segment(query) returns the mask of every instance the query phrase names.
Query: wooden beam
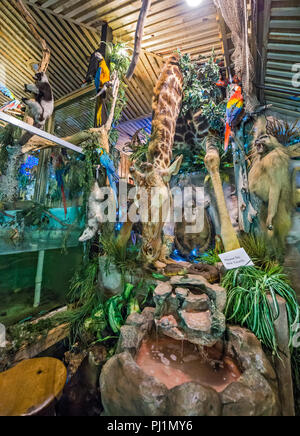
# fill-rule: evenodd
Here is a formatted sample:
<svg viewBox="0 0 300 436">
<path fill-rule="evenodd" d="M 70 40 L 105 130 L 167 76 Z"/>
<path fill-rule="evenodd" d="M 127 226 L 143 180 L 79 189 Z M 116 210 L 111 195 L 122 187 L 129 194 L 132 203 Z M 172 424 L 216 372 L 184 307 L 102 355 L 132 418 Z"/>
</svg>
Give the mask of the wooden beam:
<svg viewBox="0 0 300 436">
<path fill-rule="evenodd" d="M 226 28 L 226 24 L 223 17 L 220 9 L 218 7 L 217 12 L 217 19 L 219 26 L 221 38 L 223 46 L 224 57 L 225 59 L 225 64 L 227 71 L 228 78 L 229 78 L 230 66 L 231 65 L 229 48 L 228 39 Z"/>
<path fill-rule="evenodd" d="M 26 4 L 32 7 L 33 8 L 38 9 L 48 14 L 54 15 L 56 17 L 77 25 L 78 26 L 83 27 L 91 31 L 101 33 L 94 27 L 92 27 L 79 22 L 78 21 L 73 19 L 67 18 L 62 14 L 58 14 L 52 11 L 51 9 L 45 8 L 36 4 L 34 4 L 28 0 L 23 0 L 25 4 Z M 103 24 L 105 23 L 103 22 L 102 22 Z"/>
<path fill-rule="evenodd" d="M 94 84 L 90 84 L 92 85 L 85 86 L 74 91 L 55 101 L 55 110 L 60 109 L 68 105 L 72 102 L 73 103 L 85 95 L 90 95 L 94 94 L 95 90 Z"/>
</svg>

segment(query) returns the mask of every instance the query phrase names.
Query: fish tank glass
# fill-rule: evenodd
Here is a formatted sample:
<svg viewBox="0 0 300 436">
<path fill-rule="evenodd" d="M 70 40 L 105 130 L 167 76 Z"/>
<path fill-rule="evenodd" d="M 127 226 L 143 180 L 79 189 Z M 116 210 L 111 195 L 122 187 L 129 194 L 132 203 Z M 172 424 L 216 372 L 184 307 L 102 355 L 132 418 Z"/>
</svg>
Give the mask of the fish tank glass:
<svg viewBox="0 0 300 436">
<path fill-rule="evenodd" d="M 21 152 L 17 142 L 22 133 L 19 129 L 10 125 L 0 126 L 0 302 L 0 324 L 7 326 L 29 320 L 66 304 L 70 280 L 81 261 L 84 248 L 78 241 L 84 227 L 82 191 L 80 180 L 83 155 L 57 146 L 46 150 L 35 150 L 25 154 Z"/>
</svg>

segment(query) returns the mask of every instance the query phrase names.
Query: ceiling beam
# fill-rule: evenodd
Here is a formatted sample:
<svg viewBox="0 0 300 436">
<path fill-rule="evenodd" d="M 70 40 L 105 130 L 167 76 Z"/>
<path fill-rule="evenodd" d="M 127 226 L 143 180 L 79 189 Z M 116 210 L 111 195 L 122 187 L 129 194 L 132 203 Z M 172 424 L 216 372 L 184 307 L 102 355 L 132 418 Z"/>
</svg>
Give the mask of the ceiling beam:
<svg viewBox="0 0 300 436">
<path fill-rule="evenodd" d="M 222 41 L 224 55 L 225 61 L 225 65 L 227 72 L 228 77 L 229 79 L 230 65 L 231 65 L 230 58 L 230 54 L 228 41 L 228 37 L 226 29 L 226 24 L 221 12 L 221 11 L 218 7 L 217 10 L 217 21 L 219 26 L 220 34 L 220 38 Z"/>
<path fill-rule="evenodd" d="M 69 22 L 93 32 L 96 33 L 100 34 L 101 32 L 101 27 L 100 30 L 95 27 L 92 27 L 84 24 L 76 20 L 70 18 L 66 18 L 63 14 L 59 14 L 52 11 L 51 9 L 47 8 L 43 8 L 43 7 L 33 3 L 29 0 L 23 0 L 23 2 L 31 7 L 42 11 Z M 97 23 L 100 25 L 104 25 L 106 23 L 104 22 L 105 21 Z"/>
</svg>

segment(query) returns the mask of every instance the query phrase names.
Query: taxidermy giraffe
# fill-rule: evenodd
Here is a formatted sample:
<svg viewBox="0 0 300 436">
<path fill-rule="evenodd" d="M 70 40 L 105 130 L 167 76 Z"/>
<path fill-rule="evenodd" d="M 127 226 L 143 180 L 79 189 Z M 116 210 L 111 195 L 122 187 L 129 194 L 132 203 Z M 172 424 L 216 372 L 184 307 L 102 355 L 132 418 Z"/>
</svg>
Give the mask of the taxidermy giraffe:
<svg viewBox="0 0 300 436">
<path fill-rule="evenodd" d="M 180 115 L 177 122 L 176 127 L 174 144 L 173 149 L 176 154 L 180 154 L 180 152 L 188 147 L 188 149 L 192 156 L 198 155 L 201 149 L 201 144 L 203 140 L 207 135 L 209 130 L 209 124 L 206 118 L 202 113 L 202 110 L 199 111 L 193 114 L 191 110 L 185 115 Z"/>
<path fill-rule="evenodd" d="M 171 204 L 171 195 L 169 184 L 172 175 L 178 174 L 182 161 L 183 156 L 179 156 L 171 166 L 173 144 L 175 135 L 176 123 L 180 112 L 183 93 L 183 76 L 179 66 L 179 54 L 174 54 L 168 60 L 165 65 L 155 88 L 152 107 L 153 111 L 152 131 L 147 158 L 147 162 L 141 166 L 141 172 L 134 167 L 131 168 L 132 175 L 137 185 L 137 196 L 142 188 L 148 192 L 148 204 L 143 206 L 140 198 L 139 203 L 140 209 L 145 206 L 148 210 L 151 218 L 150 210 L 151 188 L 162 188 L 162 193 L 159 199 L 157 206 L 159 210 L 159 217 L 158 222 L 153 222 L 150 218 L 143 226 L 143 233 L 142 258 L 149 264 L 153 264 L 157 267 L 161 268 L 171 261 L 166 259 L 167 255 L 168 247 L 162 240 L 163 227 L 165 223 L 162 214 L 162 210 L 166 203 Z"/>
</svg>

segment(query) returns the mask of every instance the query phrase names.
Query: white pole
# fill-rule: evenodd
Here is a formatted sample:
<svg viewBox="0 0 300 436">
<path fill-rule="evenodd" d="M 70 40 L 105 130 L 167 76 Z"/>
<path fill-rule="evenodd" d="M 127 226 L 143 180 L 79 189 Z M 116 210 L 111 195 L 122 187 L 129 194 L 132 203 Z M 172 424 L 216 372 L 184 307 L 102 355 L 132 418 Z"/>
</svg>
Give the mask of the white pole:
<svg viewBox="0 0 300 436">
<path fill-rule="evenodd" d="M 35 308 L 39 306 L 40 304 L 41 294 L 41 290 L 43 275 L 44 259 L 45 251 L 43 250 L 38 252 L 38 258 L 37 270 L 36 274 L 35 285 L 34 305 Z"/>
<path fill-rule="evenodd" d="M 83 151 L 82 148 L 68 142 L 49 133 L 28 124 L 22 121 L 3 112 L 0 112 L 0 120 L 6 122 L 38 136 L 51 141 L 61 146 L 72 150 L 82 154 Z"/>
</svg>

